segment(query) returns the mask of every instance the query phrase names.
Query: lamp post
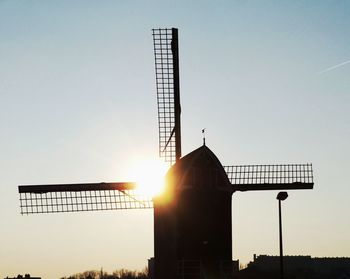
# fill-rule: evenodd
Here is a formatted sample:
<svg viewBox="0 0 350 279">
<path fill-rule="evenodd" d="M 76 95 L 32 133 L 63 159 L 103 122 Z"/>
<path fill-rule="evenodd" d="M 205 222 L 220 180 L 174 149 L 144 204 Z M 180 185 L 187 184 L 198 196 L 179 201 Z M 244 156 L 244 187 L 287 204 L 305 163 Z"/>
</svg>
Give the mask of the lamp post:
<svg viewBox="0 0 350 279">
<path fill-rule="evenodd" d="M 283 254 L 282 234 L 282 225 L 281 206 L 281 201 L 285 200 L 288 196 L 288 193 L 286 192 L 279 192 L 276 198 L 278 199 L 279 203 L 279 237 L 280 255 L 280 278 L 283 279 L 284 279 Z"/>
</svg>

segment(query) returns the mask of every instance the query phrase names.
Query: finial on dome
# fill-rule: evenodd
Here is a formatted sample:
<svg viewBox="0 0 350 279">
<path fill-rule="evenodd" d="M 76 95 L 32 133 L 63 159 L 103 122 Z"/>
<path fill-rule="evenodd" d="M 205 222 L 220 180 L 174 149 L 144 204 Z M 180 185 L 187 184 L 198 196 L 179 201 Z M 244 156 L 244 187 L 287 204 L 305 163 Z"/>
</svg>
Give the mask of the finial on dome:
<svg viewBox="0 0 350 279">
<path fill-rule="evenodd" d="M 205 130 L 207 128 L 204 128 L 203 130 L 202 128 L 203 142 L 204 147 L 206 144 L 205 139 L 206 141 L 205 136 Z"/>
</svg>

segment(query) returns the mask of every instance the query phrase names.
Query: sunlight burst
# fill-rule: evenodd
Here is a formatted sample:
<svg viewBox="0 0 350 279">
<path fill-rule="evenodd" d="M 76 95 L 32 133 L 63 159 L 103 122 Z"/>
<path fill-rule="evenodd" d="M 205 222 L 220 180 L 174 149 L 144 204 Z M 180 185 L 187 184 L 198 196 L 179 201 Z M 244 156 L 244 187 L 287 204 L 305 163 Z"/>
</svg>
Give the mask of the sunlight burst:
<svg viewBox="0 0 350 279">
<path fill-rule="evenodd" d="M 162 193 L 164 186 L 164 177 L 169 167 L 169 165 L 160 160 L 141 160 L 133 167 L 132 172 L 132 176 L 137 184 L 137 190 L 140 194 L 149 196 L 153 197 L 158 195 Z"/>
</svg>

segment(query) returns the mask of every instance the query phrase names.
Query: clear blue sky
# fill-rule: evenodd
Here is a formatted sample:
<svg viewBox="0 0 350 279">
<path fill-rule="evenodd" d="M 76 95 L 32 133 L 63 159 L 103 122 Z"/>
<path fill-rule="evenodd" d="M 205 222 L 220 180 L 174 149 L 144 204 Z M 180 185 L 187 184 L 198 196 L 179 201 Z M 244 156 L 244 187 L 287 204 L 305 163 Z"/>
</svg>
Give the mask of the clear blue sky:
<svg viewBox="0 0 350 279">
<path fill-rule="evenodd" d="M 45 1 L 5 1 L 0 2 L 0 278 L 26 273 L 50 279 L 89 269 L 113 270 L 117 268 L 142 269 L 153 254 L 153 215 L 151 210 L 142 210 L 20 216 L 17 185 L 22 184 L 115 181 L 124 180 L 138 158 L 157 157 L 157 121 L 154 68 L 151 28 L 179 27 L 183 149 L 186 154 L 201 145 L 201 129 L 206 127 L 207 143 L 224 165 L 252 163 L 314 163 L 315 189 L 311 191 L 293 191 L 283 205 L 285 255 L 350 256 L 349 180 L 347 174 L 350 168 L 350 62 L 350 1 Z M 278 217 L 276 192 L 236 193 L 233 198 L 233 256 L 246 264 L 254 254 L 278 255 Z"/>
</svg>

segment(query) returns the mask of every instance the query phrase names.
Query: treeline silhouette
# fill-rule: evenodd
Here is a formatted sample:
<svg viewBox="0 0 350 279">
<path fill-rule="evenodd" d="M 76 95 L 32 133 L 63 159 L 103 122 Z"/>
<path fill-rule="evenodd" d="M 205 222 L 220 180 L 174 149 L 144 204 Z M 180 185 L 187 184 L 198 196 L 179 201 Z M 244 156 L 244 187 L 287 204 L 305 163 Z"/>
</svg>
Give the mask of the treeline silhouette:
<svg viewBox="0 0 350 279">
<path fill-rule="evenodd" d="M 148 271 L 146 267 L 144 270 L 140 271 L 133 271 L 125 269 L 119 269 L 109 274 L 101 269 L 100 271 L 94 270 L 87 271 L 80 273 L 74 274 L 67 277 L 62 277 L 59 279 L 147 279 L 148 277 Z"/>
</svg>

